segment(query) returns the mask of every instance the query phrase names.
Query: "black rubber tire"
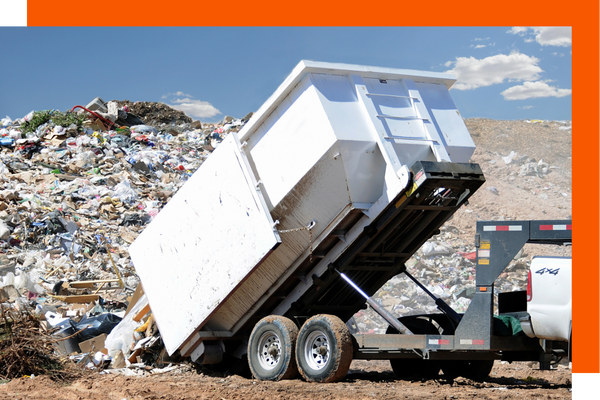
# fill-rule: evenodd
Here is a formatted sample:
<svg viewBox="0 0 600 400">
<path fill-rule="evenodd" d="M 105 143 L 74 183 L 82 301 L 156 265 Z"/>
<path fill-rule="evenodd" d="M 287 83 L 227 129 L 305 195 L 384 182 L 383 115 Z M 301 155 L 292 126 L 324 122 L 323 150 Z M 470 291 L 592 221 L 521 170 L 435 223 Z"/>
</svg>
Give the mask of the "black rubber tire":
<svg viewBox="0 0 600 400">
<path fill-rule="evenodd" d="M 397 378 L 411 378 L 416 377 L 430 379 L 438 377 L 442 365 L 440 361 L 436 360 L 426 360 L 422 359 L 390 359 L 390 365 Z M 433 323 L 426 319 L 420 318 L 400 320 L 413 334 L 440 334 L 439 330 Z M 391 326 L 387 329 L 386 334 L 396 334 L 399 332 Z"/>
<path fill-rule="evenodd" d="M 481 381 L 488 377 L 494 365 L 494 360 L 447 360 L 442 365 L 442 370 L 446 379 L 454 379 L 460 376 L 476 381 Z"/>
<path fill-rule="evenodd" d="M 298 334 L 298 328 L 290 319 L 280 316 L 272 316 L 261 319 L 255 326 L 249 338 L 247 354 L 249 367 L 252 374 L 257 380 L 263 380 L 276 381 L 295 378 L 298 372 L 295 360 L 295 351 L 296 341 Z M 274 356 L 269 354 L 267 346 L 273 346 L 277 350 L 278 354 Z"/>
<path fill-rule="evenodd" d="M 312 382 L 328 383 L 340 381 L 346 377 L 353 357 L 353 350 L 352 337 L 346 324 L 336 316 L 323 314 L 314 316 L 305 322 L 299 332 L 296 347 L 296 359 L 299 371 L 305 380 Z M 324 354 L 317 355 L 317 351 L 323 347 L 327 349 Z M 322 345 L 317 347 L 318 342 Z"/>
</svg>

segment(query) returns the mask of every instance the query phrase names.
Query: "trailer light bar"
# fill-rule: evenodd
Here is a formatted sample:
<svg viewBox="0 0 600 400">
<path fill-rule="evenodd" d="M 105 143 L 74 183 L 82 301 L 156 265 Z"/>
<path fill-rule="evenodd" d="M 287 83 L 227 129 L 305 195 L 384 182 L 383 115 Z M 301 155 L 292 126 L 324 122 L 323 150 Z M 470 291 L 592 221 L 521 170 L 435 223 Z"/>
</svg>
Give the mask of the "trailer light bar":
<svg viewBox="0 0 600 400">
<path fill-rule="evenodd" d="M 450 343 L 450 341 L 446 339 L 429 339 L 428 342 L 428 344 L 433 345 L 449 345 Z"/>
<path fill-rule="evenodd" d="M 556 231 L 561 230 L 572 230 L 572 225 L 540 225 L 540 230 L 552 230 Z"/>
<path fill-rule="evenodd" d="M 485 231 L 522 231 L 522 225 L 491 225 L 487 226 L 484 226 L 483 229 Z"/>
<path fill-rule="evenodd" d="M 484 345 L 484 340 L 466 339 L 460 339 L 460 344 L 463 345 Z"/>
</svg>

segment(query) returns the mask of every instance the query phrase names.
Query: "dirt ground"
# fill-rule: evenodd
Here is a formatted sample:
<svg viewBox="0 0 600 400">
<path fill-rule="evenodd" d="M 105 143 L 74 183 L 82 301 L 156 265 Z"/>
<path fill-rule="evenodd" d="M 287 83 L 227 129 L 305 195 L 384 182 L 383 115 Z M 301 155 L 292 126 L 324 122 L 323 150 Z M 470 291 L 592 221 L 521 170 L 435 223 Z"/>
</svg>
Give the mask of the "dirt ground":
<svg viewBox="0 0 600 400">
<path fill-rule="evenodd" d="M 0 398 L 23 399 L 217 399 L 363 399 L 374 398 L 383 399 L 416 398 L 439 399 L 506 399 L 511 398 L 540 399 L 571 399 L 571 371 L 568 364 L 558 364 L 554 370 L 540 371 L 537 363 L 517 362 L 510 364 L 497 361 L 489 377 L 483 383 L 461 378 L 449 382 L 443 378 L 427 380 L 400 380 L 395 377 L 387 361 L 368 361 L 354 360 L 347 378 L 338 383 L 330 384 L 308 383 L 298 378 L 279 382 L 262 382 L 233 374 L 214 374 L 205 369 L 193 369 L 188 366 L 165 374 L 131 377 L 93 372 L 71 383 L 56 383 L 44 376 L 24 377 L 0 385 Z M 471 199 L 469 205 L 461 208 L 447 224 L 465 241 L 473 241 L 476 220 L 559 219 L 571 218 L 571 138 L 570 121 L 559 123 L 553 122 L 499 121 L 483 119 L 469 119 L 466 123 L 478 148 L 471 160 L 480 164 L 488 181 Z M 551 246 L 539 246 L 534 249 L 525 248 L 525 252 L 539 254 L 570 255 L 570 248 Z M 511 151 L 516 152 L 508 165 L 503 157 L 511 157 Z"/>
<path fill-rule="evenodd" d="M 466 124 L 477 147 L 470 161 L 480 164 L 486 178 L 486 183 L 471 198 L 468 206 L 460 208 L 445 227 L 453 226 L 459 230 L 462 239 L 470 242 L 474 241 L 476 221 L 483 220 L 571 219 L 572 214 L 571 207 L 572 203 L 571 130 L 563 129 L 571 126 L 570 120 L 565 124 L 554 122 L 528 123 L 524 121 L 502 121 L 477 118 L 466 120 Z M 532 247 L 525 247 L 526 253 L 562 255 L 570 255 L 570 247 L 527 245 L 536 247 L 534 251 Z M 512 152 L 516 152 L 513 159 L 508 165 L 503 157 L 509 157 Z M 537 166 L 537 171 L 533 170 L 533 166 Z"/>
<path fill-rule="evenodd" d="M 47 377 L 21 378 L 0 386 L 0 397 L 14 399 L 116 400 L 159 399 L 163 400 L 178 399 L 200 399 L 223 400 L 248 399 L 374 399 L 510 399 L 514 398 L 533 399 L 571 399 L 571 372 L 566 365 L 558 365 L 556 370 L 540 371 L 526 363 L 501 364 L 498 360 L 489 378 L 481 383 L 462 378 L 451 381 L 444 380 L 443 375 L 438 379 L 426 380 L 422 379 L 404 380 L 396 379 L 387 361 L 370 361 L 354 360 L 347 378 L 338 383 L 323 384 L 309 383 L 297 378 L 278 382 L 263 382 L 234 375 L 211 375 L 189 369 L 166 374 L 143 377 L 131 377 L 91 374 L 70 384 L 55 383 Z"/>
</svg>

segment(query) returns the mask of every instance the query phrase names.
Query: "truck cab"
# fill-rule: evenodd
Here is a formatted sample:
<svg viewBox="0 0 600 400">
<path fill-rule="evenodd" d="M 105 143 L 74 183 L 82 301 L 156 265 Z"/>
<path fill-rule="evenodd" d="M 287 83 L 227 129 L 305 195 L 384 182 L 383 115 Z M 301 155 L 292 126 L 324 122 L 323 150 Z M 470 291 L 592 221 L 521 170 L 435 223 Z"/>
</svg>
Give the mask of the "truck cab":
<svg viewBox="0 0 600 400">
<path fill-rule="evenodd" d="M 527 316 L 520 320 L 523 331 L 529 337 L 548 340 L 569 341 L 571 336 L 571 322 L 572 318 L 571 305 L 571 258 L 563 257 L 533 257 L 529 272 L 527 290 Z"/>
</svg>

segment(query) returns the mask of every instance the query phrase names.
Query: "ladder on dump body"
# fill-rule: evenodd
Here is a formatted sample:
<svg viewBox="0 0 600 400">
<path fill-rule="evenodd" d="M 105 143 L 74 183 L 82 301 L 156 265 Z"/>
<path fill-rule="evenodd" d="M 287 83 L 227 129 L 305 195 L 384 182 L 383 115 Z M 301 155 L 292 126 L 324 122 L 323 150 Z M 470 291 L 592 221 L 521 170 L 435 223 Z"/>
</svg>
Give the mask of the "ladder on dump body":
<svg viewBox="0 0 600 400">
<path fill-rule="evenodd" d="M 393 147 L 393 143 L 416 144 L 428 144 L 438 161 L 451 161 L 439 133 L 434 125 L 430 115 L 413 80 L 406 78 L 398 80 L 407 96 L 378 93 L 370 93 L 362 77 L 358 75 L 352 74 L 351 79 L 355 86 L 358 99 L 367 112 L 368 119 L 371 121 L 376 140 L 387 164 L 393 167 L 394 171 L 398 172 L 402 168 L 402 163 L 399 159 Z M 383 114 L 379 112 L 381 108 L 376 100 L 381 98 L 406 99 L 409 104 L 407 108 L 411 115 L 395 115 Z M 421 136 L 403 136 L 393 135 L 388 124 L 387 120 L 419 121 Z M 380 83 L 387 83 L 387 80 L 380 79 Z"/>
</svg>

